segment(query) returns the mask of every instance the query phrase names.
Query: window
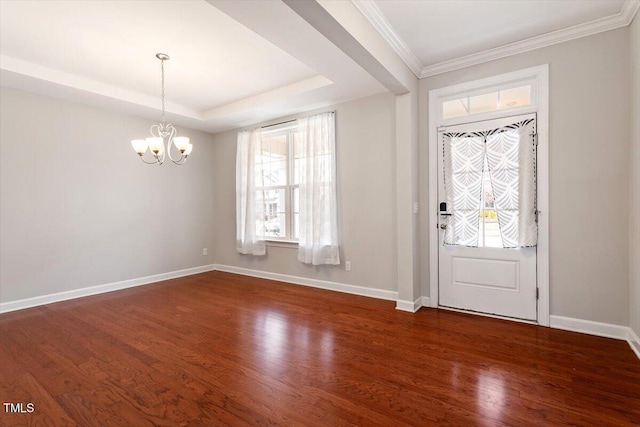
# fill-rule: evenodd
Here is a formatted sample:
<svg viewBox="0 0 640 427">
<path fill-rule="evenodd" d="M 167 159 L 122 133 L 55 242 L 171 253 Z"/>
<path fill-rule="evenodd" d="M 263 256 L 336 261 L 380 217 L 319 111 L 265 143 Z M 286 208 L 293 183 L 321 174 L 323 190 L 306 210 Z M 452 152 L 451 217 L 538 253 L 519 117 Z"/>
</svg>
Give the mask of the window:
<svg viewBox="0 0 640 427">
<path fill-rule="evenodd" d="M 527 106 L 532 104 L 532 84 L 527 84 L 505 89 L 497 90 L 487 93 L 481 93 L 477 95 L 464 97 L 442 102 L 442 119 L 448 119 L 495 111 Z"/>
<path fill-rule="evenodd" d="M 241 254 L 259 256 L 266 255 L 265 240 L 298 242 L 298 261 L 315 265 L 336 265 L 340 263 L 337 218 L 335 139 L 335 115 L 332 111 L 298 119 L 292 124 L 254 129 L 238 132 L 236 159 L 236 250 Z"/>
<path fill-rule="evenodd" d="M 280 241 L 297 241 L 299 237 L 299 182 L 300 156 L 296 128 L 287 124 L 271 128 L 266 128 L 262 133 L 262 148 L 255 160 L 256 166 L 256 187 L 258 207 L 256 227 L 262 227 L 266 239 Z M 264 211 L 260 212 L 260 206 L 264 206 Z"/>
</svg>

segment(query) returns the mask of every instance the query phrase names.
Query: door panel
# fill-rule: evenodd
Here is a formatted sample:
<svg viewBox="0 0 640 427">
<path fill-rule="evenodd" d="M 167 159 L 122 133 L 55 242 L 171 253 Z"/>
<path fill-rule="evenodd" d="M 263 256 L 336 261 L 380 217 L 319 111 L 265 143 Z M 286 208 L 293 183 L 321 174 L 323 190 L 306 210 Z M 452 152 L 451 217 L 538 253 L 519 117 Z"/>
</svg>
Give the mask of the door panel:
<svg viewBox="0 0 640 427">
<path fill-rule="evenodd" d="M 439 305 L 447 307 L 463 309 L 504 316 L 530 320 L 537 320 L 536 289 L 536 248 L 507 249 L 460 247 L 445 245 L 440 248 L 440 280 Z"/>
<path fill-rule="evenodd" d="M 537 306 L 536 247 L 503 248 L 494 246 L 496 241 L 500 241 L 501 232 L 495 219 L 495 209 L 487 214 L 485 187 L 490 188 L 485 179 L 479 221 L 465 221 L 464 226 L 478 222 L 478 227 L 483 227 L 479 234 L 478 245 L 488 247 L 475 247 L 458 244 L 444 244 L 444 238 L 449 222 L 454 220 L 453 212 L 439 212 L 439 229 L 440 235 L 439 258 L 439 305 L 441 306 L 530 320 L 537 320 Z M 517 117 L 448 127 L 443 133 L 479 132 L 495 129 L 526 119 L 535 118 L 535 114 Z M 444 156 L 446 139 L 439 132 L 438 184 L 439 192 L 438 197 L 440 202 L 446 202 L 444 190 L 445 165 Z M 474 167 L 477 168 L 478 162 L 474 156 Z M 531 141 L 521 141 L 523 145 Z M 483 169 L 488 168 L 486 161 Z"/>
<path fill-rule="evenodd" d="M 483 258 L 473 258 L 457 256 L 453 256 L 451 272 L 452 276 L 452 284 L 457 285 L 477 286 L 488 288 L 511 289 L 517 291 L 519 290 L 519 260 L 506 260 Z"/>
</svg>

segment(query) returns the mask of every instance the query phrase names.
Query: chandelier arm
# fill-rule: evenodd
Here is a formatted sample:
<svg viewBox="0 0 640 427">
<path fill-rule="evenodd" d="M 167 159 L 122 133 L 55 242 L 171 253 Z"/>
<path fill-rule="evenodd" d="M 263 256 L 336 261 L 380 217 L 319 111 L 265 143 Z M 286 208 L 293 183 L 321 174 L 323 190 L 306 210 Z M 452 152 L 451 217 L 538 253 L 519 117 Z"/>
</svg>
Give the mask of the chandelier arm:
<svg viewBox="0 0 640 427">
<path fill-rule="evenodd" d="M 180 158 L 176 159 L 174 159 L 171 153 L 171 146 L 174 145 L 174 138 L 177 134 L 177 130 L 170 124 L 168 124 L 165 129 L 166 132 L 168 132 L 167 141 L 167 149 L 170 160 L 177 164 L 181 164 L 179 163 L 184 158 L 184 154 L 180 153 L 181 154 Z"/>
<path fill-rule="evenodd" d="M 150 127 L 150 134 L 154 137 L 162 137 L 161 132 L 161 128 L 162 128 L 160 124 L 155 124 Z"/>
<path fill-rule="evenodd" d="M 185 156 L 183 155 L 178 161 L 171 159 L 174 164 L 179 165 L 183 165 L 187 160 L 187 156 Z"/>
<path fill-rule="evenodd" d="M 144 163 L 153 165 L 154 164 L 158 164 L 159 162 L 157 158 L 155 161 L 151 162 L 147 161 L 141 156 L 140 157 L 141 159 Z"/>
<path fill-rule="evenodd" d="M 165 160 L 166 156 L 166 148 L 165 150 L 164 145 L 163 143 L 163 148 L 160 158 L 161 156 L 161 161 L 159 158 L 159 164 L 163 164 Z"/>
</svg>

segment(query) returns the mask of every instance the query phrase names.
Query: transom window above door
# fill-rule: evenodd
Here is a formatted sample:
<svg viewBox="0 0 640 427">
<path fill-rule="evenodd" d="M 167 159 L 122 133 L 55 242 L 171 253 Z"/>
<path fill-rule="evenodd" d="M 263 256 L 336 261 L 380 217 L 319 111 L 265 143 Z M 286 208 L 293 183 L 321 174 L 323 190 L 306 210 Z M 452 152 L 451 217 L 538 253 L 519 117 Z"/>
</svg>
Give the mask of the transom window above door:
<svg viewBox="0 0 640 427">
<path fill-rule="evenodd" d="M 498 90 L 471 96 L 466 96 L 443 102 L 442 105 L 442 118 L 445 119 L 468 116 L 493 111 L 504 110 L 531 105 L 532 99 L 532 88 L 531 84 L 525 84 L 520 86 Z"/>
<path fill-rule="evenodd" d="M 528 70 L 522 70 L 521 72 L 511 73 L 503 79 L 499 76 L 483 80 L 488 84 L 470 89 L 467 85 L 463 84 L 450 87 L 450 92 L 445 96 L 439 97 L 430 107 L 435 114 L 440 126 L 445 125 L 452 125 L 496 119 L 503 117 L 534 113 L 539 106 L 539 83 L 537 79 L 532 77 Z"/>
</svg>

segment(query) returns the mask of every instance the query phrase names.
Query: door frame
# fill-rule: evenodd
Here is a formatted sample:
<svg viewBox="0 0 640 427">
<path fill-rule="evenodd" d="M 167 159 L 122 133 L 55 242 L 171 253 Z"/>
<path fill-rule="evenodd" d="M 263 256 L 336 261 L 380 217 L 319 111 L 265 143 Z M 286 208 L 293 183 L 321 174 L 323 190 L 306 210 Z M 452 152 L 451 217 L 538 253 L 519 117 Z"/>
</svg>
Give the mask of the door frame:
<svg viewBox="0 0 640 427">
<path fill-rule="evenodd" d="M 439 299 L 439 261 L 438 202 L 438 175 L 437 170 L 438 128 L 447 125 L 453 125 L 530 113 L 537 113 L 537 203 L 538 211 L 537 282 L 539 293 L 537 308 L 538 325 L 549 326 L 550 305 L 549 301 L 549 140 L 548 130 L 549 126 L 549 65 L 545 64 L 539 66 L 437 89 L 429 90 L 429 230 L 430 291 L 429 306 L 437 308 Z M 442 118 L 442 103 L 448 100 L 484 92 L 489 92 L 508 86 L 519 84 L 530 82 L 535 89 L 531 97 L 532 105 L 444 120 Z"/>
</svg>

